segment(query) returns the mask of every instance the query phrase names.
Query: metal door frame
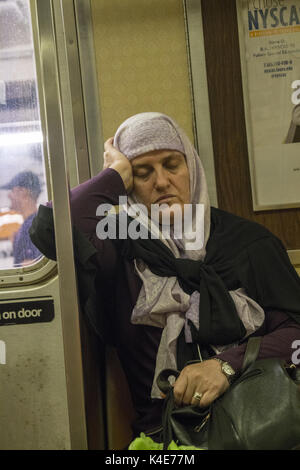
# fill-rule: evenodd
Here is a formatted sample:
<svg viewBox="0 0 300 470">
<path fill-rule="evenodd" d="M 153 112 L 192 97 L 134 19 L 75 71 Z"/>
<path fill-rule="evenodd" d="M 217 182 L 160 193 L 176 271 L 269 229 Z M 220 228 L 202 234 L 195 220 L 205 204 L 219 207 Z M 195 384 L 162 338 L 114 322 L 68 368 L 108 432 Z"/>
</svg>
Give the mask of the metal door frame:
<svg viewBox="0 0 300 470">
<path fill-rule="evenodd" d="M 86 121 L 87 139 L 88 141 L 91 176 L 94 176 L 102 170 L 103 166 L 103 151 L 104 145 L 101 110 L 101 106 L 96 67 L 96 62 L 93 31 L 93 26 L 90 0 L 74 0 L 74 4 L 76 19 L 79 54 L 81 67 L 82 87 L 84 105 Z"/>
<path fill-rule="evenodd" d="M 60 64 L 62 51 L 57 50 L 63 46 L 58 44 L 59 34 L 59 17 L 63 18 L 62 3 L 58 0 L 30 0 L 34 29 L 37 72 L 39 88 L 42 125 L 46 139 L 50 179 L 52 191 L 52 197 L 56 243 L 59 292 L 61 312 L 65 367 L 71 449 L 88 449 L 87 438 L 83 373 L 80 328 L 80 323 L 76 276 L 73 252 L 73 242 L 69 194 L 69 180 L 68 157 L 67 152 L 70 148 L 64 125 L 66 121 L 63 112 L 61 74 Z"/>
</svg>

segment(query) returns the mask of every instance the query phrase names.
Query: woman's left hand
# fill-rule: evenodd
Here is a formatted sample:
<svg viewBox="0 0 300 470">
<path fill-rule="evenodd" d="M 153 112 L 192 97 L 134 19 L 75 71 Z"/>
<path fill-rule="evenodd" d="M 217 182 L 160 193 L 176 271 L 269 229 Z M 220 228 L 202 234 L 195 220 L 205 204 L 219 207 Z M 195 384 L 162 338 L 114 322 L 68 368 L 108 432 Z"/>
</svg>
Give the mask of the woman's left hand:
<svg viewBox="0 0 300 470">
<path fill-rule="evenodd" d="M 189 404 L 196 405 L 203 407 L 209 406 L 213 401 L 221 395 L 229 388 L 229 384 L 228 380 L 221 370 L 221 365 L 218 361 L 211 359 L 202 362 L 186 366 L 181 372 L 174 385 L 174 395 L 176 406 L 191 405 Z M 197 393 L 201 395 L 201 400 L 194 399 L 194 395 Z"/>
</svg>

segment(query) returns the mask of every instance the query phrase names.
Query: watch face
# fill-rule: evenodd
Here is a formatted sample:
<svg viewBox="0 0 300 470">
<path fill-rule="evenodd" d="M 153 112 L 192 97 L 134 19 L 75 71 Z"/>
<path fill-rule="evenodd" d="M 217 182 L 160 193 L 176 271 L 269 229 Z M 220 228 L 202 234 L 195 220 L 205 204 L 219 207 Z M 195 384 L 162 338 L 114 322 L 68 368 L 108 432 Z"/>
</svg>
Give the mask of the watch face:
<svg viewBox="0 0 300 470">
<path fill-rule="evenodd" d="M 222 368 L 225 374 L 230 375 L 234 375 L 235 373 L 235 372 L 231 366 L 227 363 L 223 363 Z"/>
</svg>

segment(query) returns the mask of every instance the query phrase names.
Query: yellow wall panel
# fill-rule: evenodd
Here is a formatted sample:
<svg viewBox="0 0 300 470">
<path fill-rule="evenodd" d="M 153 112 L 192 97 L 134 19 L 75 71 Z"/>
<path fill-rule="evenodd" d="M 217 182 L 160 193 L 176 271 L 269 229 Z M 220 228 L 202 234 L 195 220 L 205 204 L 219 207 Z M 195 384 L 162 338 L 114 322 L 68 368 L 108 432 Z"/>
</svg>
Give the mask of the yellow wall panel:
<svg viewBox="0 0 300 470">
<path fill-rule="evenodd" d="M 165 113 L 174 118 L 193 141 L 192 109 L 186 46 L 183 4 L 181 0 L 91 0 L 96 59 L 104 137 L 106 139 L 113 135 L 120 123 L 128 117 L 139 112 L 156 111 Z"/>
</svg>

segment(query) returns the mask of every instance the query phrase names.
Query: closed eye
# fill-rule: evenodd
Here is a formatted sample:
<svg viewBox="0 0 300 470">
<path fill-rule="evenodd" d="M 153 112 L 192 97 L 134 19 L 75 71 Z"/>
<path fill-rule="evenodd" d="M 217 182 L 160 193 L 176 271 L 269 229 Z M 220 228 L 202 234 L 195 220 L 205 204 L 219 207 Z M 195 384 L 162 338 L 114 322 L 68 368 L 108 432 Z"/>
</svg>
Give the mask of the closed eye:
<svg viewBox="0 0 300 470">
<path fill-rule="evenodd" d="M 165 165 L 166 168 L 172 170 L 174 170 L 178 168 L 179 166 L 179 164 L 177 163 L 167 163 L 169 164 Z"/>
<path fill-rule="evenodd" d="M 182 163 L 181 159 L 178 159 L 175 155 L 175 157 L 172 156 L 166 161 L 164 167 L 170 170 L 175 170 L 180 167 Z"/>
<path fill-rule="evenodd" d="M 169 155 L 163 160 L 161 164 L 166 170 L 171 172 L 175 172 L 181 168 L 181 167 L 185 162 L 185 160 L 181 157 L 175 154 L 170 154 L 172 155 Z M 146 179 L 152 174 L 155 169 L 152 165 L 144 164 L 135 164 L 137 165 L 133 165 L 133 176 L 137 178 Z"/>
<path fill-rule="evenodd" d="M 149 169 L 145 169 L 141 168 L 139 169 L 133 170 L 133 176 L 135 177 L 142 178 L 146 178 L 151 174 L 151 170 Z"/>
</svg>

